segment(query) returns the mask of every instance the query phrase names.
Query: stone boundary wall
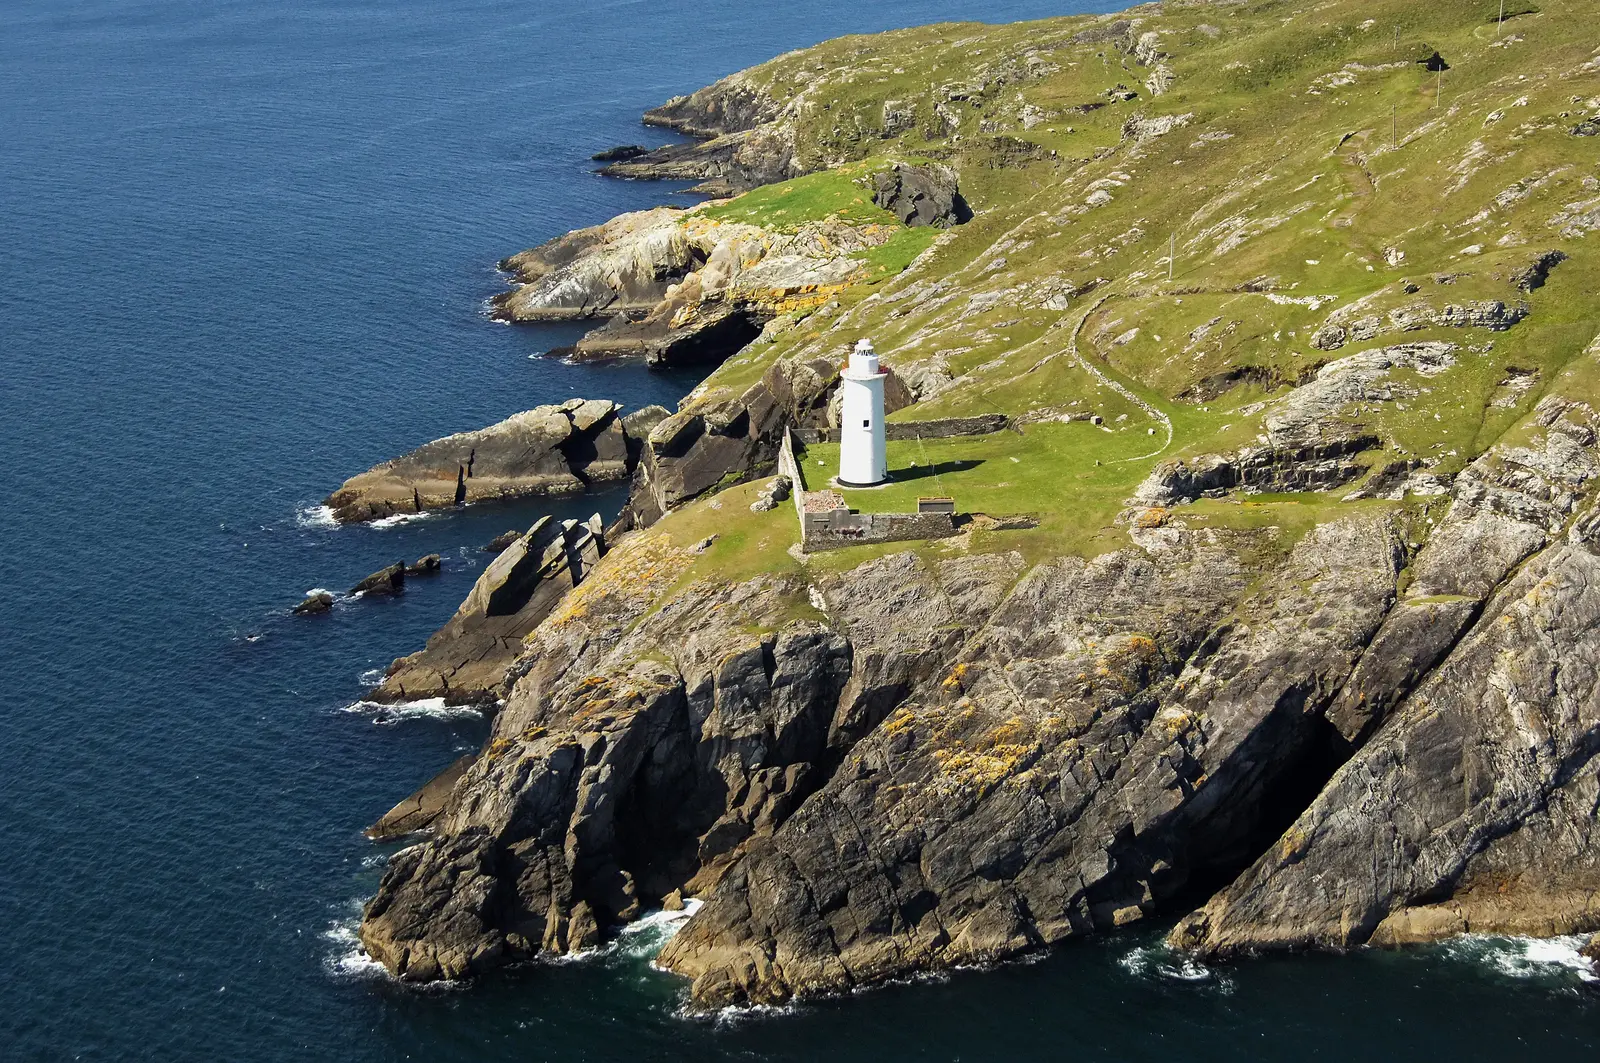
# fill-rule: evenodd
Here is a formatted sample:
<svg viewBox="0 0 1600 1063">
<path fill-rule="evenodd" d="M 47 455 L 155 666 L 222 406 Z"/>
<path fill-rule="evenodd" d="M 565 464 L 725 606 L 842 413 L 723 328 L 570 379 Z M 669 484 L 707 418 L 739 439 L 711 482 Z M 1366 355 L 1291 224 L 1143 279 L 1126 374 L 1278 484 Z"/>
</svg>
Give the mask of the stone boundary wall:
<svg viewBox="0 0 1600 1063">
<path fill-rule="evenodd" d="M 879 543 L 943 538 L 956 534 L 955 516 L 947 513 L 852 513 L 837 511 L 825 514 L 807 514 L 802 516 L 802 546 L 808 553 L 866 543 Z"/>
<path fill-rule="evenodd" d="M 986 414 L 976 416 L 902 422 L 887 422 L 885 428 L 887 441 L 896 441 L 990 434 L 1004 430 L 1010 426 L 1010 419 L 1004 414 Z M 841 435 L 837 428 L 795 429 L 794 436 L 802 443 L 838 443 Z"/>
<path fill-rule="evenodd" d="M 793 435 L 786 429 L 780 445 L 777 466 L 779 474 L 788 476 L 792 483 L 792 496 L 800 525 L 802 550 L 811 552 L 867 543 L 877 543 L 949 537 L 956 533 L 956 515 L 952 513 L 855 513 L 841 507 L 822 512 L 807 512 L 805 482 L 793 449 Z M 823 492 L 810 492 L 814 496 Z"/>
<path fill-rule="evenodd" d="M 794 455 L 791 430 L 786 427 L 780 445 L 777 461 L 778 474 L 789 477 L 791 484 L 791 496 L 803 533 L 805 522 L 805 511 L 804 500 L 805 494 L 804 481 Z"/>
</svg>

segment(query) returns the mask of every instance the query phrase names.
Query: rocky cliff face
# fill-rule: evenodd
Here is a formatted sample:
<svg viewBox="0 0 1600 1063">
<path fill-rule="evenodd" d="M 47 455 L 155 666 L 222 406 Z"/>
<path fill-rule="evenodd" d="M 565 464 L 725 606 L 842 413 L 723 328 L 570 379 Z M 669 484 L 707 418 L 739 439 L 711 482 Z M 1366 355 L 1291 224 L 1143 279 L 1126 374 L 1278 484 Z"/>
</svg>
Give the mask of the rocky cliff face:
<svg viewBox="0 0 1600 1063">
<path fill-rule="evenodd" d="M 659 961 L 692 977 L 695 1003 L 712 1007 L 852 988 L 926 968 L 986 962 L 1158 914 L 1174 896 L 1264 857 L 1175 933 L 1176 943 L 1214 956 L 1252 947 L 1418 940 L 1448 929 L 1577 930 L 1600 919 L 1590 836 L 1600 730 L 1588 660 L 1599 653 L 1589 517 L 1567 520 L 1596 465 L 1591 410 L 1557 402 L 1541 408 L 1535 446 L 1491 452 L 1463 479 L 1447 518 L 1414 556 L 1392 512 L 1345 516 L 1286 544 L 1275 534 L 1136 529 L 1129 547 L 1088 562 L 1070 557 L 1029 568 L 1016 554 L 975 555 L 933 564 L 898 553 L 803 589 L 777 580 L 699 584 L 650 613 L 653 589 L 684 571 L 691 555 L 658 532 L 633 537 L 532 637 L 490 745 L 458 786 L 433 838 L 395 858 L 362 932 L 371 952 L 406 978 L 456 977 L 516 957 L 581 948 L 677 888 L 707 900 Z M 820 620 L 782 620 L 801 594 L 812 594 Z M 1388 869 L 1369 876 L 1371 852 L 1394 854 Z M 1297 824 L 1284 822 L 1331 779 Z"/>
<path fill-rule="evenodd" d="M 1020 27 L 938 26 L 791 54 L 662 109 L 660 121 L 703 136 L 727 180 L 859 158 L 866 187 L 820 172 L 704 212 L 647 212 L 519 255 L 525 312 L 608 317 L 593 350 L 658 350 L 775 315 L 754 342 L 639 438 L 631 498 L 607 552 L 564 594 L 501 571 L 397 685 L 503 696 L 491 739 L 468 767 L 398 806 L 395 823 L 429 822 L 429 835 L 394 858 L 362 924 L 368 951 L 403 978 L 427 981 L 589 947 L 641 911 L 687 891 L 705 902 L 658 960 L 688 978 L 694 1007 L 769 1003 L 1011 956 L 1152 918 L 1181 918 L 1170 942 L 1205 958 L 1274 949 L 1408 943 L 1464 931 L 1575 932 L 1599 928 L 1600 668 L 1600 460 L 1593 264 L 1581 243 L 1600 182 L 1573 115 L 1600 114 L 1600 65 L 1570 3 L 1530 21 L 1520 54 L 1450 4 L 1400 9 L 1336 0 L 1280 17 L 1195 4 Z M 823 426 L 840 356 L 869 334 L 928 417 L 1003 415 L 1017 430 L 899 450 L 892 465 L 907 481 L 929 474 L 964 507 L 1031 518 L 974 522 L 943 542 L 803 556 L 787 506 L 749 506 L 785 426 Z M 897 167 L 913 154 L 959 172 L 979 215 L 936 236 L 902 227 L 945 209 L 941 190 Z M 1460 75 L 1448 103 L 1402 54 L 1444 42 Z M 835 208 L 863 187 L 898 223 L 881 243 Z M 769 135 L 784 141 L 773 169 L 727 160 Z M 510 615 L 484 606 L 507 583 L 536 588 Z M 479 631 L 494 651 L 457 664 Z M 864 279 L 843 269 L 872 260 L 894 264 Z M 1519 80 L 1536 48 L 1549 78 Z"/>
<path fill-rule="evenodd" d="M 1417 559 L 1408 597 L 1393 610 L 1329 715 L 1346 739 L 1357 745 L 1378 730 L 1273 847 L 1236 882 L 1172 932 L 1175 944 L 1210 956 L 1258 949 L 1408 943 L 1467 931 L 1554 934 L 1590 928 L 1600 917 L 1600 852 L 1593 843 L 1600 778 L 1600 704 L 1595 698 L 1600 600 L 1590 589 L 1597 564 L 1594 510 L 1579 505 L 1584 487 L 1597 475 L 1594 411 L 1586 405 L 1554 400 L 1540 405 L 1535 422 L 1543 429 L 1533 446 L 1492 451 L 1461 476 L 1449 514 Z"/>
</svg>

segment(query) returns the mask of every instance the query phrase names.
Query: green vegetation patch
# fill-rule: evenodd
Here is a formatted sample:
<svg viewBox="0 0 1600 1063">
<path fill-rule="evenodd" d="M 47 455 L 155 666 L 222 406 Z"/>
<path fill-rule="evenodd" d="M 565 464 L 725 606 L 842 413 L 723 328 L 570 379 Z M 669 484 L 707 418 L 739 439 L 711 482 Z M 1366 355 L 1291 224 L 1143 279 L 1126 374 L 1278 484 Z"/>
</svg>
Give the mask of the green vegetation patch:
<svg viewBox="0 0 1600 1063">
<path fill-rule="evenodd" d="M 807 223 L 833 218 L 855 225 L 881 224 L 899 226 L 900 222 L 893 213 L 876 205 L 867 182 L 873 172 L 887 168 L 891 162 L 880 159 L 860 162 L 757 188 L 729 200 L 703 208 L 702 215 L 712 219 L 756 225 L 781 231 L 792 231 Z"/>
</svg>

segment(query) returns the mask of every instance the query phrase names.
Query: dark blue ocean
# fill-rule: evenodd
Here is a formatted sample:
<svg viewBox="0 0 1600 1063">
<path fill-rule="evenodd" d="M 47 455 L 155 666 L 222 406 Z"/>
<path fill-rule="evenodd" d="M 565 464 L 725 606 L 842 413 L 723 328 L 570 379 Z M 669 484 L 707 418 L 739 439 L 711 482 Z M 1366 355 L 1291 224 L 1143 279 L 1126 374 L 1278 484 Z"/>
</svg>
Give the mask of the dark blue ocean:
<svg viewBox="0 0 1600 1063">
<path fill-rule="evenodd" d="M 588 154 L 618 143 L 667 139 L 636 124 L 641 110 L 772 55 L 834 35 L 958 17 L 1003 21 L 1096 7 L 1039 0 L 544 1 L 480 0 L 6 0 L 0 7 L 0 951 L 0 1059 L 300 1060 L 797 1060 L 1578 1058 L 1600 1046 L 1600 1000 L 1575 972 L 1571 944 L 1479 941 L 1408 953 L 1269 960 L 1212 972 L 1175 963 L 1146 931 L 1068 948 L 1041 962 L 892 988 L 786 1013 L 707 1023 L 678 1016 L 679 982 L 649 968 L 650 929 L 592 961 L 544 966 L 427 993 L 390 984 L 355 952 L 352 928 L 389 850 L 364 841 L 359 829 L 486 733 L 477 716 L 363 709 L 363 676 L 416 648 L 452 611 L 486 561 L 480 544 L 542 512 L 538 505 L 478 509 L 381 528 L 332 529 L 316 519 L 315 503 L 348 475 L 428 439 L 576 395 L 672 404 L 696 381 L 631 365 L 572 367 L 539 355 L 574 338 L 572 329 L 499 327 L 482 314 L 498 258 L 578 226 L 672 198 L 674 187 L 608 181 L 589 174 Z M 445 555 L 446 572 L 392 602 L 356 602 L 314 621 L 287 614 L 308 587 L 344 588 L 382 564 L 432 551 Z M 616 493 L 555 507 L 564 516 L 617 509 Z"/>
</svg>

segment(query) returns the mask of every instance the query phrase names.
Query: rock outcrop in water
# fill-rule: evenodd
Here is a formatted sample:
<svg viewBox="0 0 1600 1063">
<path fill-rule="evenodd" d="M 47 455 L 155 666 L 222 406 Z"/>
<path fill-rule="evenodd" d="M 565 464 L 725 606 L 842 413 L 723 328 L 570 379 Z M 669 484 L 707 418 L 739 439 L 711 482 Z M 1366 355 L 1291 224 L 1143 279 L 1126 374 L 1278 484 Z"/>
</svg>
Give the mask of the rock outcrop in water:
<svg viewBox="0 0 1600 1063">
<path fill-rule="evenodd" d="M 650 365 L 717 364 L 755 338 L 765 323 L 780 314 L 812 308 L 868 270 L 860 254 L 885 244 L 897 231 L 892 223 L 857 225 L 835 220 L 807 222 L 791 232 L 714 219 L 697 213 L 661 208 L 622 216 L 602 226 L 580 230 L 503 261 L 520 286 L 494 298 L 494 316 L 516 322 L 601 318 L 605 323 L 584 337 L 567 353 L 586 360 L 642 355 Z M 914 217 L 940 209 L 923 195 L 908 207 Z"/>
<path fill-rule="evenodd" d="M 592 484 L 624 480 L 631 474 L 638 444 L 630 446 L 629 419 L 620 415 L 620 406 L 612 401 L 573 399 L 559 405 L 543 406 L 520 413 L 487 428 L 445 437 L 349 479 L 325 501 L 339 523 L 354 523 L 463 504 L 528 496 L 578 493 Z"/>
<path fill-rule="evenodd" d="M 368 697 L 377 702 L 397 702 L 439 697 L 455 704 L 490 702 L 501 696 L 508 668 L 522 651 L 524 638 L 539 625 L 568 591 L 580 584 L 605 553 L 605 538 L 598 513 L 587 522 L 542 517 L 524 535 L 505 548 L 485 570 L 453 617 L 431 637 L 423 650 L 392 662 L 382 683 Z"/>
<path fill-rule="evenodd" d="M 611 162 L 599 171 L 609 176 L 633 179 L 695 180 L 702 183 L 695 190 L 716 195 L 728 195 L 809 172 L 795 156 L 795 115 L 792 107 L 779 102 L 742 72 L 686 96 L 677 97 L 645 113 L 644 122 L 702 139 L 697 143 L 671 145 Z"/>
</svg>

